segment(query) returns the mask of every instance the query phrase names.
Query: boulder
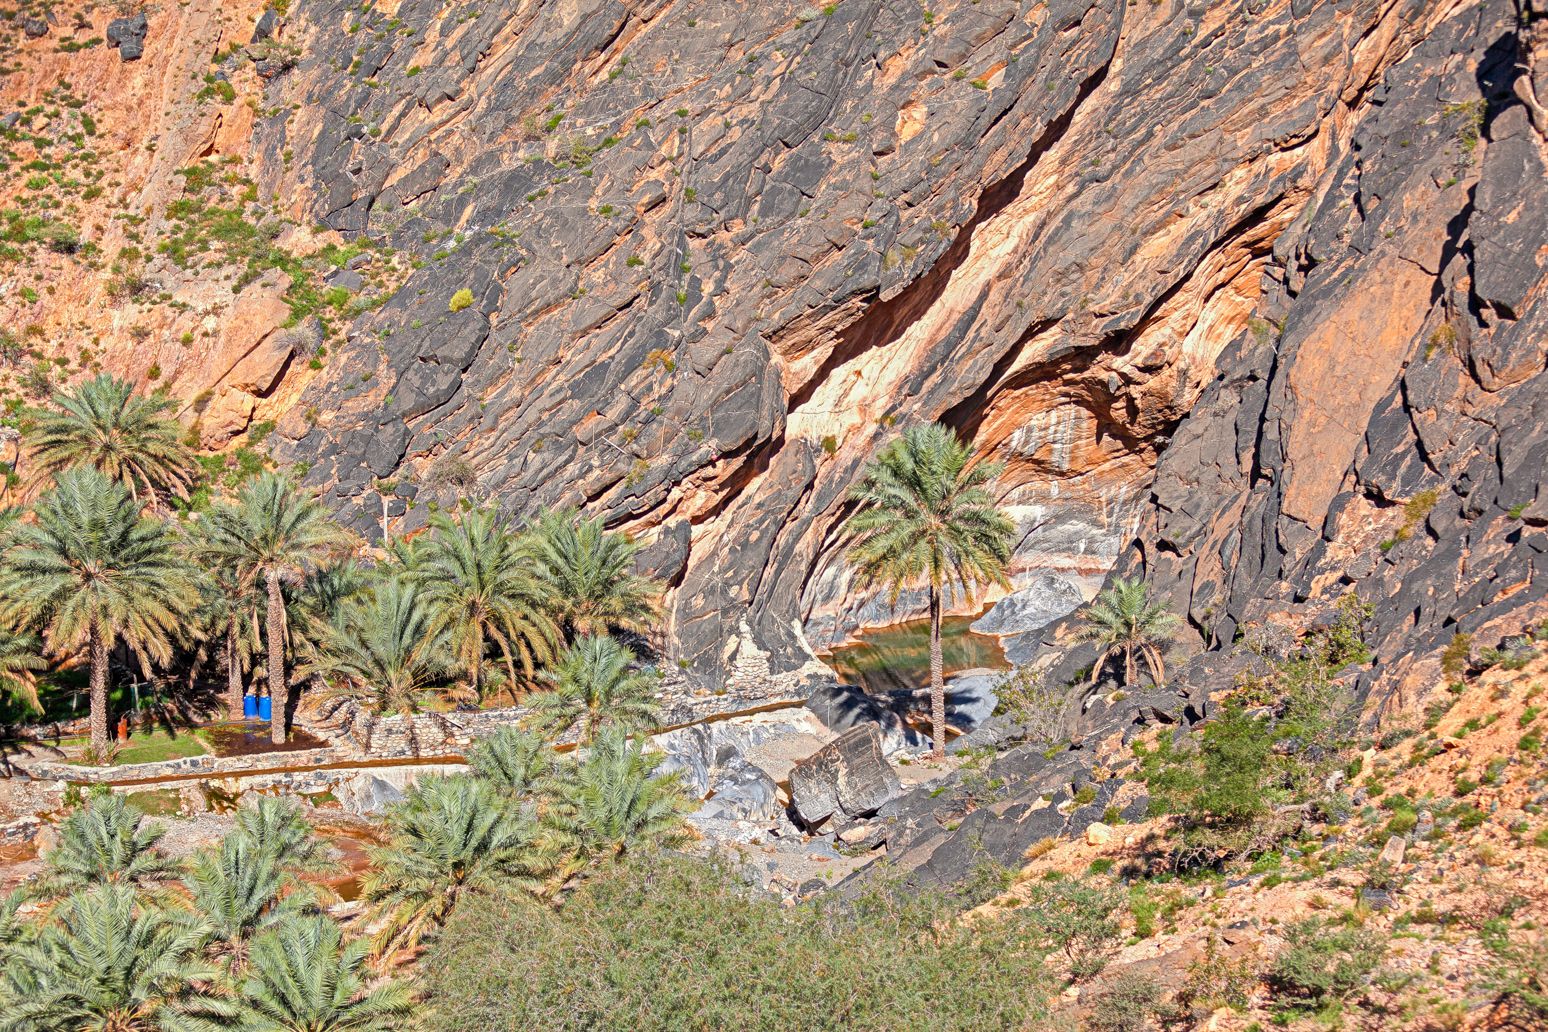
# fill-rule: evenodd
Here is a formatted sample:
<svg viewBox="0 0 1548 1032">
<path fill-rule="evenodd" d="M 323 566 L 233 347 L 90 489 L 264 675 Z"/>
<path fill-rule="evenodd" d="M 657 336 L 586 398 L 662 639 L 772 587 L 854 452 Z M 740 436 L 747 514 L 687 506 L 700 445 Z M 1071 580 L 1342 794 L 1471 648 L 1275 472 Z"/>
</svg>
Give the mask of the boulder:
<svg viewBox="0 0 1548 1032">
<path fill-rule="evenodd" d="M 1031 579 L 1029 583 L 1002 599 L 971 625 L 971 630 L 979 633 L 1001 635 L 1024 634 L 1036 631 L 1080 606 L 1084 600 L 1081 591 L 1065 577 L 1042 572 Z"/>
<path fill-rule="evenodd" d="M 358 272 L 348 269 L 341 269 L 327 277 L 326 281 L 329 287 L 345 289 L 354 292 L 360 291 L 365 285 L 364 277 Z"/>
<path fill-rule="evenodd" d="M 726 721 L 691 726 L 653 736 L 650 744 L 665 755 L 657 769 L 660 773 L 678 772 L 689 798 L 702 799 L 710 793 L 719 768 L 728 767 L 735 761 L 746 763 L 744 757 L 747 750 L 768 741 L 812 730 L 809 717 L 794 710 L 801 718 L 796 721 L 765 719 L 756 722 Z"/>
<path fill-rule="evenodd" d="M 688 798 L 701 799 L 708 795 L 713 760 L 705 727 L 694 726 L 654 737 L 651 742 L 665 754 L 655 770 L 659 775 L 677 773 L 680 785 Z"/>
<path fill-rule="evenodd" d="M 884 755 L 915 754 L 929 750 L 932 745 L 930 738 L 908 726 L 896 712 L 859 688 L 832 681 L 820 683 L 814 688 L 805 705 L 828 730 L 842 733 L 859 726 L 872 725 L 878 730 Z"/>
<path fill-rule="evenodd" d="M 864 723 L 847 731 L 795 766 L 790 777 L 792 805 L 799 818 L 809 827 L 816 827 L 833 817 L 836 825 L 846 825 L 854 819 L 875 814 L 902 793 L 901 782 L 883 753 L 881 734 L 874 723 Z"/>
<path fill-rule="evenodd" d="M 109 25 L 106 31 L 106 38 L 109 46 L 116 46 L 119 50 L 121 60 L 125 62 L 138 60 L 143 56 L 144 42 L 148 29 L 146 14 L 142 11 L 132 16 L 114 19 Z"/>
<path fill-rule="evenodd" d="M 335 788 L 334 793 L 345 810 L 358 814 L 372 814 L 381 812 L 391 805 L 401 801 L 405 796 L 399 787 L 384 779 L 368 773 L 360 773 L 342 782 Z"/>
<path fill-rule="evenodd" d="M 701 815 L 731 820 L 766 821 L 774 819 L 780 811 L 777 785 L 767 772 L 747 760 L 734 750 L 714 771 L 709 783 L 712 798 L 698 811 Z"/>
<path fill-rule="evenodd" d="M 1003 675 L 993 670 L 971 670 L 958 675 L 949 680 L 946 685 L 946 717 L 949 724 L 962 731 L 969 732 L 976 730 L 992 717 L 998 702 L 997 687 Z"/>
<path fill-rule="evenodd" d="M 1114 829 L 1101 822 L 1096 822 L 1087 826 L 1085 833 L 1085 840 L 1088 845 L 1095 846 L 1102 846 L 1111 842 L 1115 834 Z"/>
</svg>

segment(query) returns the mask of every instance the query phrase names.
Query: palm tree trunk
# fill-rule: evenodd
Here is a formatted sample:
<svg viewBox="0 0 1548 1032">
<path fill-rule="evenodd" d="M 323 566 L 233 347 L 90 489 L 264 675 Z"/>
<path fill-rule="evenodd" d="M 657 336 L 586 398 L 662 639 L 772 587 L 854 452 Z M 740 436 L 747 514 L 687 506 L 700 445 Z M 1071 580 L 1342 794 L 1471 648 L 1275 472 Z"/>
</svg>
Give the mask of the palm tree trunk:
<svg viewBox="0 0 1548 1032">
<path fill-rule="evenodd" d="M 99 629 L 93 628 L 89 639 L 90 669 L 90 706 L 89 710 L 90 744 L 99 761 L 106 757 L 109 745 L 108 655 L 109 651 Z"/>
<path fill-rule="evenodd" d="M 227 676 L 228 681 L 227 696 L 229 717 L 233 720 L 243 719 L 243 698 L 244 694 L 238 650 L 237 637 L 238 633 L 236 618 L 229 621 L 226 642 Z"/>
<path fill-rule="evenodd" d="M 271 570 L 267 575 L 268 600 L 266 617 L 267 659 L 269 691 L 272 709 L 271 730 L 271 743 L 282 744 L 288 740 L 286 729 L 286 712 L 288 705 L 288 688 L 285 677 L 283 631 L 284 616 L 283 601 L 278 574 Z"/>
<path fill-rule="evenodd" d="M 1137 679 L 1134 657 L 1134 648 L 1132 644 L 1125 645 L 1125 683 L 1123 687 L 1127 687 L 1134 684 Z"/>
<path fill-rule="evenodd" d="M 929 595 L 930 621 L 930 661 L 933 758 L 939 760 L 945 759 L 945 695 L 943 673 L 942 640 L 942 608 L 939 589 L 932 584 Z"/>
</svg>

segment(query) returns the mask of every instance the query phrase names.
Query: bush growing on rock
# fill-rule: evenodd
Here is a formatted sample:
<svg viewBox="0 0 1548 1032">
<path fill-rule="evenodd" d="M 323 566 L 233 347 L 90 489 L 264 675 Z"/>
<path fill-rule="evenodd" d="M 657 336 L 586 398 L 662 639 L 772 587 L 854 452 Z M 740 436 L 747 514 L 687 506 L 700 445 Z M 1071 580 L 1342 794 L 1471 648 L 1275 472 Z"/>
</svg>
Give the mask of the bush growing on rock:
<svg viewBox="0 0 1548 1032">
<path fill-rule="evenodd" d="M 1368 984 L 1383 956 L 1384 948 L 1378 934 L 1358 927 L 1334 927 L 1314 918 L 1290 925 L 1285 929 L 1286 947 L 1275 959 L 1268 974 L 1268 981 L 1275 995 L 1275 1008 L 1283 1011 L 1320 1011 L 1348 1000 Z"/>
<path fill-rule="evenodd" d="M 469 288 L 462 288 L 455 292 L 449 300 L 449 310 L 454 313 L 459 312 L 471 306 L 474 300 L 472 292 Z"/>
<path fill-rule="evenodd" d="M 1268 673 L 1244 679 L 1197 734 L 1179 743 L 1164 734 L 1154 748 L 1134 744 L 1151 797 L 1151 814 L 1176 816 L 1174 832 L 1180 846 L 1173 860 L 1181 867 L 1211 866 L 1234 856 L 1253 856 L 1272 848 L 1314 811 L 1329 813 L 1343 810 L 1332 776 L 1343 767 L 1349 743 L 1345 715 L 1349 704 L 1331 675 L 1349 664 L 1369 657 L 1358 631 L 1364 608 L 1358 601 L 1340 603 L 1338 618 L 1329 630 L 1316 632 L 1272 662 Z"/>
<path fill-rule="evenodd" d="M 1152 1019 L 1170 1011 L 1163 1003 L 1161 988 L 1155 979 L 1134 971 L 1127 971 L 1114 978 L 1095 999 L 1084 1024 L 1086 1032 L 1129 1032 L 1150 1027 Z"/>
</svg>

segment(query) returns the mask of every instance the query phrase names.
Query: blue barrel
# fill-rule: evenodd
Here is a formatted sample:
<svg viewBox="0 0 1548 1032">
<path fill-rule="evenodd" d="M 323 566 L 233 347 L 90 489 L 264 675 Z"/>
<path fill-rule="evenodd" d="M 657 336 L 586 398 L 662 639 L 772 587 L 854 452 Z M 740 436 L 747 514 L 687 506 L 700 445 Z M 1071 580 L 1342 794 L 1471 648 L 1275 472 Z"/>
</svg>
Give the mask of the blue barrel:
<svg viewBox="0 0 1548 1032">
<path fill-rule="evenodd" d="M 272 720 L 272 698 L 269 696 L 263 696 L 258 698 L 258 716 L 260 720 Z"/>
<path fill-rule="evenodd" d="M 243 696 L 243 716 L 248 719 L 252 719 L 257 717 L 259 710 L 258 696 L 247 694 Z"/>
</svg>

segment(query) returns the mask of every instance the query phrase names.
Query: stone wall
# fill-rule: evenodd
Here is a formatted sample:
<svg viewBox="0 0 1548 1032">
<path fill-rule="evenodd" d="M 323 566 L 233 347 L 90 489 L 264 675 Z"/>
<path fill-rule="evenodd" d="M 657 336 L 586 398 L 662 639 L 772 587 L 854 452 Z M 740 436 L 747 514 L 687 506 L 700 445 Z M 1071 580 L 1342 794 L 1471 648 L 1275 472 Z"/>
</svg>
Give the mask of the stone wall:
<svg viewBox="0 0 1548 1032">
<path fill-rule="evenodd" d="M 21 760 L 16 763 L 34 778 L 81 783 L 131 785 L 161 780 L 243 778 L 245 788 L 282 786 L 291 791 L 307 793 L 329 790 L 339 779 L 339 771 L 395 760 L 416 764 L 439 758 L 458 763 L 472 744 L 506 726 L 519 725 L 530 710 L 521 706 L 466 712 L 376 716 L 349 702 L 320 714 L 302 716 L 297 725 L 330 743 L 326 748 L 230 757 L 194 756 L 151 763 L 98 767 L 79 766 L 44 760 Z M 682 679 L 669 679 L 657 697 L 662 711 L 660 729 L 664 731 L 782 705 L 800 705 L 810 693 L 805 681 L 786 675 L 778 678 L 746 679 L 736 689 L 718 693 L 694 693 Z M 573 730 L 557 737 L 558 745 L 575 741 Z M 247 781 L 260 777 L 274 779 L 258 787 Z"/>
</svg>

